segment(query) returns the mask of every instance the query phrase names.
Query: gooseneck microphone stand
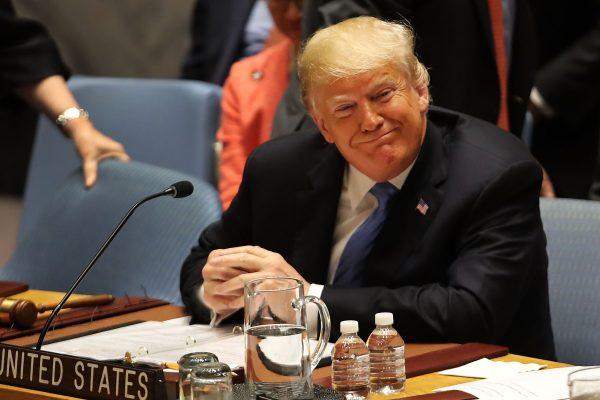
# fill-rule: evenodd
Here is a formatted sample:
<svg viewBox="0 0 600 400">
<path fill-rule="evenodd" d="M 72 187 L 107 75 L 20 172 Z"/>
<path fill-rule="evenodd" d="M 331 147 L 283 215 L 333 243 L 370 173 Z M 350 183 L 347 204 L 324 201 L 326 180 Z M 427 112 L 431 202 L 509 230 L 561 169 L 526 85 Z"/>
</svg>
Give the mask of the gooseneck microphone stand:
<svg viewBox="0 0 600 400">
<path fill-rule="evenodd" d="M 139 201 L 132 206 L 95 255 L 85 268 L 80 274 L 66 294 L 55 308 L 50 316 L 46 321 L 42 329 L 36 345 L 36 350 L 41 350 L 44 339 L 53 321 L 63 307 L 65 303 L 102 254 L 134 212 L 140 205 L 152 199 L 168 195 L 176 198 L 185 197 L 193 192 L 193 185 L 187 181 L 180 181 L 161 192 L 153 194 Z"/>
</svg>

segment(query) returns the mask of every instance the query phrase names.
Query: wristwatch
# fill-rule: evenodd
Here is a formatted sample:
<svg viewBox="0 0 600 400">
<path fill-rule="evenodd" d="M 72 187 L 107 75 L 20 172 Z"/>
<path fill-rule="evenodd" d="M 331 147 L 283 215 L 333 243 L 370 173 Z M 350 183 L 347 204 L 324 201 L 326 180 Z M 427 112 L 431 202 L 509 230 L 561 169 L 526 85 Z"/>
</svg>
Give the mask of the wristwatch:
<svg viewBox="0 0 600 400">
<path fill-rule="evenodd" d="M 83 118 L 89 118 L 89 113 L 85 109 L 81 108 L 74 107 L 70 107 L 62 112 L 56 119 L 55 122 L 58 126 L 63 127 L 69 122 L 76 119 Z"/>
</svg>

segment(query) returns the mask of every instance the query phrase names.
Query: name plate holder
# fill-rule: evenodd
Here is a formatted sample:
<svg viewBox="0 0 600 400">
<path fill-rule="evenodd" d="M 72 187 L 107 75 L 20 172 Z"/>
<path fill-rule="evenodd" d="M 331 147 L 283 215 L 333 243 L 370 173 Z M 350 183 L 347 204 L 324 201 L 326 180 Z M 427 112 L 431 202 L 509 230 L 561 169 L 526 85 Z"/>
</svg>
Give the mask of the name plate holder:
<svg viewBox="0 0 600 400">
<path fill-rule="evenodd" d="M 15 386 L 80 398 L 99 400 L 127 400 L 131 399 L 150 400 L 161 400 L 166 398 L 165 378 L 163 372 L 160 368 L 144 367 L 108 362 L 98 361 L 86 358 L 70 356 L 0 343 L 0 383 Z"/>
</svg>

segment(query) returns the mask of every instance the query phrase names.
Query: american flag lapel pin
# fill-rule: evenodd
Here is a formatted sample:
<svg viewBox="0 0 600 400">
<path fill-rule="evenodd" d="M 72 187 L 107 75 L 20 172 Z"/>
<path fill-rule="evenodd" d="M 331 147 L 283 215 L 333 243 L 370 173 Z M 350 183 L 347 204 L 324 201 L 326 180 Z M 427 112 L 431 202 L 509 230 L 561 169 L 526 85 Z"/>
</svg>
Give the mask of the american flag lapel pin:
<svg viewBox="0 0 600 400">
<path fill-rule="evenodd" d="M 420 198 L 418 203 L 416 207 L 416 210 L 421 214 L 425 216 L 429 208 L 429 205 L 422 199 L 424 198 Z"/>
</svg>

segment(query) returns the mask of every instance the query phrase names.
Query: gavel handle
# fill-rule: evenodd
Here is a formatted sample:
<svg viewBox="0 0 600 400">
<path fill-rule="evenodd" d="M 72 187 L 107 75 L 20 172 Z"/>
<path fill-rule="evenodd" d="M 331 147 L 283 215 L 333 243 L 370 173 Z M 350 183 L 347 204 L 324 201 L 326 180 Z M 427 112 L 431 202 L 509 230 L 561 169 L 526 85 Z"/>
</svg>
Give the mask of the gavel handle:
<svg viewBox="0 0 600 400">
<path fill-rule="evenodd" d="M 112 302 L 115 298 L 111 295 L 106 294 L 104 295 L 98 295 L 88 296 L 76 299 L 70 299 L 65 303 L 64 308 L 74 308 L 95 306 L 108 304 Z M 60 302 L 54 302 L 56 303 L 42 304 L 36 304 L 39 313 L 54 309 Z"/>
</svg>

